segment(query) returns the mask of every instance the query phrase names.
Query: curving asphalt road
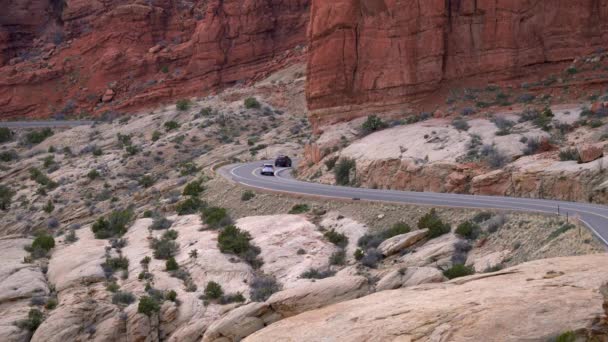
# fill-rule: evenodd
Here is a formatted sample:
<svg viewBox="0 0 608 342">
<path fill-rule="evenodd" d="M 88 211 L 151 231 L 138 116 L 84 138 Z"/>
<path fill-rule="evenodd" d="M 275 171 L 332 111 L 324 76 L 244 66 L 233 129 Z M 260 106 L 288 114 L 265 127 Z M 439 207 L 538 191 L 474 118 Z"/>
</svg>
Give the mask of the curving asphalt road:
<svg viewBox="0 0 608 342">
<path fill-rule="evenodd" d="M 417 205 L 441 207 L 464 208 L 510 210 L 526 212 L 533 212 L 575 217 L 587 225 L 598 238 L 608 247 L 608 207 L 600 205 L 552 200 L 531 199 L 507 197 L 469 195 L 442 193 L 416 192 L 371 189 L 336 186 L 300 181 L 293 178 L 287 168 L 278 168 L 275 177 L 260 175 L 260 170 L 263 163 L 273 161 L 260 161 L 249 163 L 223 166 L 218 170 L 221 175 L 238 183 L 253 188 L 278 192 L 329 198 L 389 202 Z"/>
</svg>

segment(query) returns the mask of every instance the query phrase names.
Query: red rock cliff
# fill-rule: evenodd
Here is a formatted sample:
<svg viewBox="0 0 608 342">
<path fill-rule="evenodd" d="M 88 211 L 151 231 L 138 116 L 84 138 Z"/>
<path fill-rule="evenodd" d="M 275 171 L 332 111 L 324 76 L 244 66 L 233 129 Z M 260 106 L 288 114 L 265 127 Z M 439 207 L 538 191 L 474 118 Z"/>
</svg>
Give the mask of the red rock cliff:
<svg viewBox="0 0 608 342">
<path fill-rule="evenodd" d="M 608 41 L 608 0 L 547 0 L 543 1 L 513 0 L 312 0 L 309 30 L 309 48 L 307 96 L 314 123 L 327 122 L 369 114 L 370 108 L 392 106 L 405 103 L 416 96 L 436 89 L 445 81 L 485 74 L 513 75 L 532 65 L 567 61 L 598 48 L 606 48 Z"/>
<path fill-rule="evenodd" d="M 306 45 L 306 26 L 308 22 L 309 0 L 196 0 L 188 1 L 166 0 L 6 0 L 0 14 L 0 117 L 36 116 L 41 117 L 56 114 L 102 113 L 106 111 L 131 109 L 164 101 L 173 101 L 181 96 L 200 95 L 206 91 L 244 81 L 277 68 L 294 53 L 294 48 Z"/>
</svg>

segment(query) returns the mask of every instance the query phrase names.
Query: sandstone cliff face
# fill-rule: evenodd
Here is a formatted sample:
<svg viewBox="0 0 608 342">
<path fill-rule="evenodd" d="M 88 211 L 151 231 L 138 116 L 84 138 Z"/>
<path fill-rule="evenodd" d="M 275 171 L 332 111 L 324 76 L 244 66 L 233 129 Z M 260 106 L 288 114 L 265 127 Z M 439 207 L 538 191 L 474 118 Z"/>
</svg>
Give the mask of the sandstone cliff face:
<svg viewBox="0 0 608 342">
<path fill-rule="evenodd" d="M 434 0 L 430 1 L 346 0 L 330 1 L 312 0 L 309 30 L 309 80 L 307 92 L 313 123 L 327 123 L 369 114 L 370 108 L 378 109 L 408 102 L 414 96 L 437 89 L 441 82 L 484 74 L 493 74 L 499 76 L 514 76 L 523 72 L 527 66 L 566 61 L 606 45 L 608 27 L 602 23 L 608 15 L 608 1 L 546 1 Z"/>
<path fill-rule="evenodd" d="M 109 110 L 130 109 L 192 95 L 244 81 L 276 69 L 296 53 L 292 49 L 305 43 L 305 29 L 308 19 L 308 0 L 272 1 L 223 1 L 219 0 L 184 2 L 169 0 L 149 2 L 133 1 L 61 0 L 9 1 L 0 17 L 0 114 L 3 118 L 22 116 L 73 115 L 81 113 L 102 113 Z"/>
</svg>

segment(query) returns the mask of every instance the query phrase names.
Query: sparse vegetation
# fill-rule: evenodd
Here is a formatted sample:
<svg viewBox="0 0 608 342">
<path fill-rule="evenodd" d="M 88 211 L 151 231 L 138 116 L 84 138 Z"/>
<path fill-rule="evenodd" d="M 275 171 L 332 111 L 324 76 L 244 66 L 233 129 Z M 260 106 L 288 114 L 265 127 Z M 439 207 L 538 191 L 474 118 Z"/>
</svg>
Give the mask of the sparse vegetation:
<svg viewBox="0 0 608 342">
<path fill-rule="evenodd" d="M 112 299 L 112 303 L 116 305 L 127 305 L 127 306 L 135 302 L 136 298 L 135 297 L 132 293 L 128 292 L 127 292 L 118 291 L 113 294 Z"/>
<path fill-rule="evenodd" d="M 180 202 L 176 207 L 176 212 L 181 216 L 185 215 L 189 215 L 197 213 L 200 209 L 206 206 L 204 202 L 199 199 L 195 197 L 190 197 Z"/>
<path fill-rule="evenodd" d="M 465 276 L 471 275 L 475 273 L 472 267 L 465 266 L 464 264 L 455 264 L 450 268 L 442 272 L 448 279 L 452 279 Z"/>
<path fill-rule="evenodd" d="M 202 180 L 197 180 L 189 183 L 185 186 L 182 195 L 187 196 L 198 197 L 205 189 L 205 188 L 202 184 Z"/>
<path fill-rule="evenodd" d="M 170 228 L 174 222 L 161 215 L 156 215 L 153 220 L 153 222 L 151 226 L 150 225 L 150 229 L 155 230 L 161 230 Z"/>
<path fill-rule="evenodd" d="M 101 176 L 99 172 L 95 169 L 93 169 L 87 173 L 87 177 L 91 180 L 94 180 L 100 177 Z"/>
<path fill-rule="evenodd" d="M 455 231 L 455 233 L 467 239 L 472 240 L 476 239 L 480 233 L 481 229 L 477 224 L 470 221 L 466 221 L 460 224 L 459 224 Z"/>
<path fill-rule="evenodd" d="M 335 275 L 335 272 L 331 270 L 320 270 L 315 268 L 311 268 L 300 275 L 301 278 L 308 279 L 322 279 L 330 277 Z"/>
<path fill-rule="evenodd" d="M 575 148 L 569 148 L 565 149 L 559 151 L 559 157 L 561 161 L 578 161 L 580 160 L 580 156 L 578 150 Z"/>
<path fill-rule="evenodd" d="M 344 248 L 348 243 L 348 239 L 345 234 L 344 234 L 337 232 L 333 229 L 329 230 L 324 233 L 324 237 L 329 241 L 335 245 Z"/>
<path fill-rule="evenodd" d="M 32 131 L 26 134 L 24 138 L 25 138 L 25 142 L 32 145 L 36 145 L 39 144 L 54 134 L 53 130 L 49 128 L 43 128 L 45 129 Z"/>
<path fill-rule="evenodd" d="M 362 124 L 361 129 L 362 134 L 366 135 L 383 129 L 389 126 L 379 118 L 379 117 L 375 115 L 371 115 L 367 117 L 366 121 Z"/>
<path fill-rule="evenodd" d="M 306 204 L 297 204 L 293 206 L 288 213 L 291 214 L 301 214 L 309 211 L 310 209 L 308 205 Z"/>
<path fill-rule="evenodd" d="M 407 224 L 403 222 L 397 222 L 390 228 L 381 232 L 373 234 L 366 234 L 360 237 L 357 243 L 359 247 L 360 247 L 366 250 L 372 248 L 376 248 L 384 241 L 395 236 L 408 233 L 411 231 L 411 227 Z"/>
<path fill-rule="evenodd" d="M 170 258 L 175 256 L 179 248 L 179 246 L 176 242 L 171 239 L 168 239 L 164 237 L 160 239 L 153 238 L 150 243 L 150 246 L 153 250 L 153 254 L 156 259 L 166 260 Z"/>
<path fill-rule="evenodd" d="M 180 111 L 187 111 L 191 106 L 191 102 L 187 99 L 180 99 L 182 100 L 178 100 L 176 104 L 176 109 Z"/>
<path fill-rule="evenodd" d="M 468 131 L 470 127 L 470 126 L 466 120 L 462 118 L 455 118 L 452 122 L 452 126 L 458 130 L 461 131 Z"/>
<path fill-rule="evenodd" d="M 9 210 L 12 200 L 12 199 L 15 194 L 15 193 L 12 189 L 7 186 L 0 184 L 0 210 L 6 211 Z"/>
<path fill-rule="evenodd" d="M 245 108 L 250 109 L 257 109 L 261 108 L 261 105 L 256 98 L 252 97 L 251 97 L 244 99 L 244 104 Z"/>
<path fill-rule="evenodd" d="M 220 299 L 223 296 L 224 292 L 221 286 L 221 285 L 214 281 L 211 281 L 207 283 L 207 284 L 204 291 L 204 295 L 205 299 L 212 300 Z"/>
<path fill-rule="evenodd" d="M 44 315 L 40 310 L 36 309 L 31 309 L 28 313 L 28 318 L 15 323 L 20 329 L 27 330 L 33 332 L 41 325 L 44 319 Z"/>
<path fill-rule="evenodd" d="M 429 229 L 428 236 L 430 239 L 438 237 L 451 231 L 450 225 L 448 223 L 444 223 L 439 217 L 436 212 L 435 209 L 431 209 L 431 211 L 423 216 L 418 222 L 418 229 Z"/>
<path fill-rule="evenodd" d="M 230 225 L 232 222 L 227 210 L 225 208 L 215 207 L 207 207 L 202 210 L 202 218 L 203 222 L 207 225 L 207 227 L 212 229 L 216 229 Z"/>
<path fill-rule="evenodd" d="M 166 262 L 165 264 L 166 268 L 166 271 L 175 271 L 179 269 L 179 266 L 174 257 L 169 257 Z"/>
<path fill-rule="evenodd" d="M 111 213 L 108 218 L 100 217 L 91 227 L 94 234 L 97 239 L 105 239 L 118 236 L 121 236 L 125 234 L 128 228 L 128 226 L 133 218 L 133 211 L 130 209 L 126 209 L 124 210 L 116 210 Z"/>
<path fill-rule="evenodd" d="M 5 143 L 10 141 L 13 139 L 14 133 L 8 128 L 4 127 L 0 127 L 0 143 Z"/>
<path fill-rule="evenodd" d="M 241 198 L 242 201 L 248 201 L 254 198 L 255 197 L 255 193 L 254 192 L 250 190 L 246 190 L 246 191 L 242 193 Z"/>
<path fill-rule="evenodd" d="M 333 169 L 337 162 L 339 158 L 338 156 L 334 156 L 334 157 L 329 158 L 324 162 L 326 167 L 327 167 L 327 170 L 330 171 Z"/>
<path fill-rule="evenodd" d="M 152 297 L 148 296 L 142 296 L 140 299 L 138 306 L 138 313 L 144 314 L 145 315 L 149 317 L 156 313 L 160 311 L 160 304 L 158 300 Z"/>
<path fill-rule="evenodd" d="M 334 169 L 335 180 L 337 185 L 345 186 L 353 183 L 354 179 L 351 180 L 351 172 L 356 169 L 356 161 L 353 159 L 345 158 L 341 158 L 338 162 Z"/>
<path fill-rule="evenodd" d="M 280 286 L 273 277 L 269 276 L 258 276 L 253 279 L 250 286 L 251 290 L 250 292 L 251 300 L 258 302 L 262 302 L 266 300 L 274 293 L 280 290 Z"/>
<path fill-rule="evenodd" d="M 181 126 L 175 121 L 171 120 L 164 123 L 164 127 L 167 132 L 178 129 Z"/>
</svg>

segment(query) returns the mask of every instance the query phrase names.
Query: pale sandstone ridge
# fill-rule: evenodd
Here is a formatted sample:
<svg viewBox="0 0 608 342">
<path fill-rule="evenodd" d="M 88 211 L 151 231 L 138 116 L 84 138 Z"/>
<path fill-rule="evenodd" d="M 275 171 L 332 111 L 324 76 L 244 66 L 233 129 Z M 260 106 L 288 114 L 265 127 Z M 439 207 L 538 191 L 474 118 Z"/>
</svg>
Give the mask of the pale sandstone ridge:
<svg viewBox="0 0 608 342">
<path fill-rule="evenodd" d="M 602 306 L 604 299 L 599 290 L 608 280 L 608 273 L 597 271 L 604 268 L 608 260 L 608 254 L 560 258 L 533 261 L 495 273 L 472 276 L 440 284 L 430 284 L 404 289 L 380 292 L 358 299 L 344 302 L 288 318 L 273 324 L 247 337 L 244 341 L 305 341 L 327 339 L 347 341 L 397 341 L 503 341 L 546 340 L 569 330 L 588 329 L 595 320 L 606 315 Z"/>
<path fill-rule="evenodd" d="M 412 232 L 395 236 L 384 241 L 378 246 L 378 249 L 383 255 L 388 256 L 395 254 L 406 248 L 411 246 L 425 238 L 428 232 L 428 229 L 422 229 L 420 230 L 416 230 Z"/>
<path fill-rule="evenodd" d="M 390 2 L 386 1 L 312 0 L 308 38 L 309 44 L 307 96 L 314 124 L 325 123 L 369 114 L 371 107 L 382 107 L 407 103 L 413 96 L 437 89 L 441 82 L 483 74 L 505 74 L 511 76 L 522 74 L 527 66 L 572 60 L 579 56 L 605 46 L 607 42 L 606 28 L 600 24 L 606 17 L 607 0 L 596 1 L 593 6 L 582 0 L 563 2 L 554 0 L 529 2 L 517 1 L 414 1 Z"/>
</svg>

